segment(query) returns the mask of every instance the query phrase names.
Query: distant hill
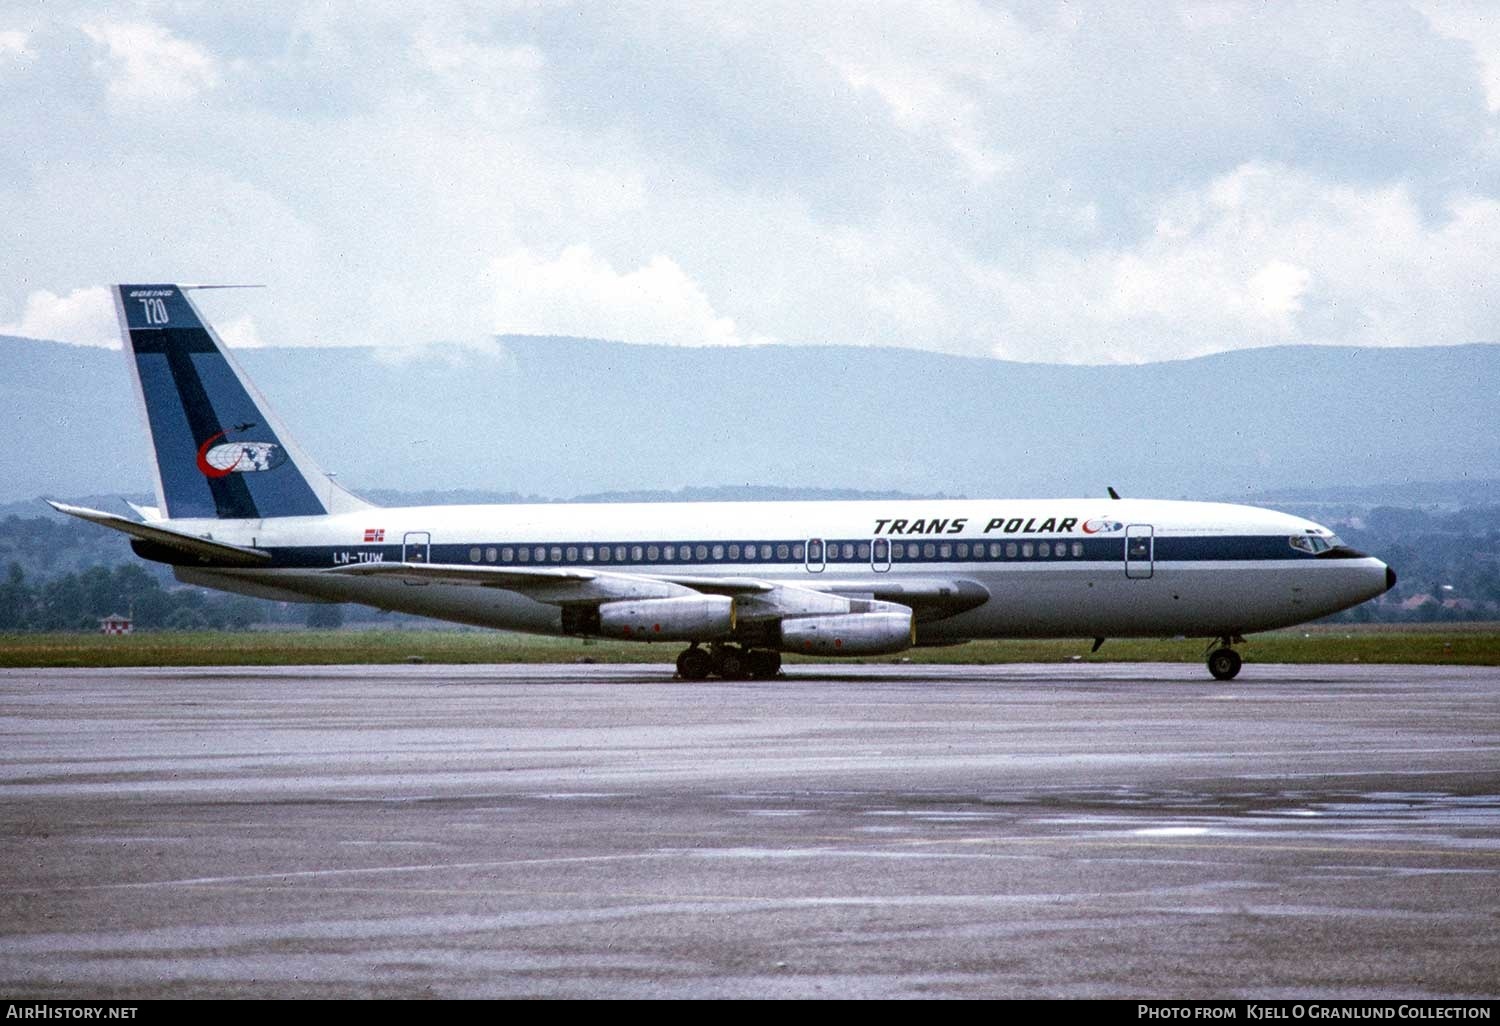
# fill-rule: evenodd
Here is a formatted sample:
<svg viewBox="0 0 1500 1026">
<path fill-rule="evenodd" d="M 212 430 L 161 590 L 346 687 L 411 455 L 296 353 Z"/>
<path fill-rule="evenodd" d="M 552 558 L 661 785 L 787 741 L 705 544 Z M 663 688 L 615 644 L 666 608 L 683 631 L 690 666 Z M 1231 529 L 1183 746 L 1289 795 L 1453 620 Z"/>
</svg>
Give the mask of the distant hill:
<svg viewBox="0 0 1500 1026">
<path fill-rule="evenodd" d="M 1500 345 L 1414 349 L 1267 348 L 1167 363 L 1117 367 L 1022 364 L 891 349 L 774 346 L 727 349 L 686 349 L 555 338 L 507 337 L 486 350 L 439 346 L 393 354 L 366 349 L 254 349 L 236 354 L 305 446 L 354 490 L 529 496 L 748 497 L 746 486 L 788 495 L 865 493 L 1027 496 L 1102 494 L 1107 484 L 1135 496 L 1302 500 L 1321 492 L 1345 502 L 1351 489 L 1408 496 L 1419 506 L 1432 481 L 1456 482 L 1467 505 L 1493 500 L 1500 475 Z M 144 437 L 122 353 L 0 336 L 0 503 L 41 495 L 150 494 L 151 481 Z"/>
</svg>

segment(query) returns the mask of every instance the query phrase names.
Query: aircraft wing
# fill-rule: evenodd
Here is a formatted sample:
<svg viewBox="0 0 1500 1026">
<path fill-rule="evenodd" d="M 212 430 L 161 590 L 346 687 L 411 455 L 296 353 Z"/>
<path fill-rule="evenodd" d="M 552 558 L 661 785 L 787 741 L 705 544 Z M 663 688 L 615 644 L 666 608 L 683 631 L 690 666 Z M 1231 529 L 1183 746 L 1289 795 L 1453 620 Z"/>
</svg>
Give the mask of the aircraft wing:
<svg viewBox="0 0 1500 1026">
<path fill-rule="evenodd" d="M 369 563 L 330 568 L 326 573 L 370 577 L 384 577 L 468 586 L 503 588 L 549 604 L 593 604 L 625 600 L 678 597 L 699 593 L 736 597 L 741 619 L 748 621 L 850 612 L 871 600 L 908 606 L 922 620 L 940 619 L 974 608 L 988 599 L 989 593 L 978 582 L 952 579 L 892 580 L 880 578 L 785 582 L 749 577 L 718 577 L 695 575 L 659 575 L 571 568 L 532 568 L 413 563 Z"/>
<path fill-rule="evenodd" d="M 584 582 L 596 579 L 599 575 L 591 571 L 559 568 L 504 568 L 455 564 L 439 564 L 404 562 L 353 564 L 330 569 L 324 572 L 350 576 L 392 576 L 407 579 L 453 584 L 495 587 L 523 591 L 531 587 L 553 585 L 562 582 Z"/>
<path fill-rule="evenodd" d="M 465 586 L 498 588 L 517 592 L 539 601 L 551 604 L 595 603 L 624 600 L 675 597 L 694 594 L 694 589 L 652 576 L 578 569 L 537 567 L 529 568 L 417 563 L 356 563 L 329 569 L 324 573 L 364 577 L 381 577 Z"/>
<path fill-rule="evenodd" d="M 255 566 L 270 560 L 271 554 L 263 550 L 230 544 L 156 524 L 140 523 L 115 514 L 70 505 L 50 500 L 46 500 L 55 510 L 126 534 L 136 539 L 216 562 L 227 562 L 241 566 Z"/>
<path fill-rule="evenodd" d="M 912 608 L 918 620 L 923 622 L 946 618 L 983 605 L 990 597 L 990 591 L 977 581 L 960 578 L 893 579 L 885 577 L 872 577 L 865 579 L 831 579 L 827 582 L 801 585 L 841 596 L 872 598 L 879 601 L 899 604 Z"/>
<path fill-rule="evenodd" d="M 887 577 L 814 579 L 783 582 L 741 577 L 723 578 L 676 575 L 667 575 L 662 578 L 708 594 L 721 594 L 744 599 L 767 597 L 774 592 L 784 597 L 791 592 L 809 592 L 855 599 L 869 599 L 906 606 L 913 609 L 919 621 L 937 620 L 979 607 L 990 597 L 989 591 L 976 581 L 960 579 L 892 579 Z"/>
</svg>

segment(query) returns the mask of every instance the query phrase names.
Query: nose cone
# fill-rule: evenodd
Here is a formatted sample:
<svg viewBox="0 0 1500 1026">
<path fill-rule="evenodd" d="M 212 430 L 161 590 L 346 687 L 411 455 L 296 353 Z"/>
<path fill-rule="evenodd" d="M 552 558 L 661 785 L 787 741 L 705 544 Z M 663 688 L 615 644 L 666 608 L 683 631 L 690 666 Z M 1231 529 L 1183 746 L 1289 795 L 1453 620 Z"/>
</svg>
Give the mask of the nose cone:
<svg viewBox="0 0 1500 1026">
<path fill-rule="evenodd" d="M 1387 564 L 1385 573 L 1386 587 L 1386 592 L 1395 587 L 1397 580 L 1396 572 Z"/>
</svg>

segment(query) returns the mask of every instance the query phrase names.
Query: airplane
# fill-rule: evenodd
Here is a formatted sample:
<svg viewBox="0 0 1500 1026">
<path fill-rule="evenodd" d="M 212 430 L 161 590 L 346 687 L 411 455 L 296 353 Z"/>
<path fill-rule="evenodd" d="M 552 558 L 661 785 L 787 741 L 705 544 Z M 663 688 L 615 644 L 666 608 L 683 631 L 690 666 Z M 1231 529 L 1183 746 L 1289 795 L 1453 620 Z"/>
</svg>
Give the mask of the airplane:
<svg viewBox="0 0 1500 1026">
<path fill-rule="evenodd" d="M 112 289 L 125 350 L 155 457 L 157 506 L 131 506 L 138 519 L 51 501 L 55 509 L 129 535 L 139 557 L 167 564 L 183 583 L 279 601 L 355 603 L 466 624 L 521 632 L 684 644 L 675 668 L 685 680 L 775 678 L 785 653 L 862 658 L 979 639 L 1093 638 L 1095 651 L 1110 637 L 1204 637 L 1208 671 L 1218 680 L 1232 680 L 1241 670 L 1244 635 L 1303 623 L 1357 605 L 1394 587 L 1397 575 L 1383 561 L 1349 547 L 1325 526 L 1277 511 L 1219 503 L 1110 498 L 502 505 L 379 507 L 351 493 L 318 468 L 259 394 L 187 293 L 200 286 L 121 284 Z"/>
</svg>

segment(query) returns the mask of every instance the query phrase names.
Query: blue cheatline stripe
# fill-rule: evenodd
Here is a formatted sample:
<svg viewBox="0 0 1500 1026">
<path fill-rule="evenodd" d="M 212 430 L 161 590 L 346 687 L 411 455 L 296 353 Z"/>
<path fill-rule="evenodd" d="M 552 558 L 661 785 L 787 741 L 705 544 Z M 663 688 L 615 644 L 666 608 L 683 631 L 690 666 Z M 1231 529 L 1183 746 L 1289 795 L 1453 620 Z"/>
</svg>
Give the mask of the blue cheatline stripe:
<svg viewBox="0 0 1500 1026">
<path fill-rule="evenodd" d="M 623 542 L 567 541 L 557 542 L 477 541 L 426 545 L 425 562 L 505 568 L 584 566 L 605 571 L 620 566 L 661 570 L 686 565 L 803 567 L 805 539 L 738 542 L 666 541 L 659 540 Z M 1066 566 L 1079 563 L 1124 562 L 1124 537 L 1107 538 L 1066 538 L 992 542 L 893 542 L 893 551 L 899 545 L 902 555 L 893 555 L 892 566 L 914 563 L 977 567 L 1013 564 Z M 1285 535 L 1174 538 L 1157 536 L 1154 541 L 1154 561 L 1175 563 L 1317 559 L 1312 555 L 1291 548 Z M 273 557 L 269 568 L 321 568 L 363 562 L 400 562 L 404 556 L 402 544 L 364 544 L 356 541 L 344 546 L 288 546 L 267 548 Z M 827 539 L 823 564 L 832 569 L 870 569 L 870 539 Z M 843 545 L 853 545 L 854 558 L 844 558 Z M 601 549 L 610 549 L 610 559 L 599 559 Z M 739 557 L 730 557 L 731 546 L 738 546 Z M 1044 543 L 1054 554 L 1040 555 Z M 624 548 L 625 559 L 616 558 L 616 550 Z M 523 548 L 528 554 L 524 562 L 517 557 Z M 967 554 L 959 555 L 959 545 L 967 545 Z M 513 554 L 508 562 L 502 558 L 507 549 Z M 698 556 L 699 545 L 705 548 L 706 556 Z M 1065 555 L 1055 555 L 1057 547 L 1063 547 Z M 665 557 L 667 547 L 673 550 L 672 558 Z M 906 554 L 916 546 L 917 556 Z M 745 554 L 753 546 L 754 556 Z"/>
</svg>

